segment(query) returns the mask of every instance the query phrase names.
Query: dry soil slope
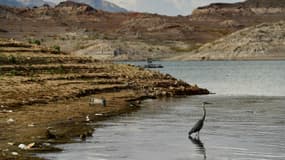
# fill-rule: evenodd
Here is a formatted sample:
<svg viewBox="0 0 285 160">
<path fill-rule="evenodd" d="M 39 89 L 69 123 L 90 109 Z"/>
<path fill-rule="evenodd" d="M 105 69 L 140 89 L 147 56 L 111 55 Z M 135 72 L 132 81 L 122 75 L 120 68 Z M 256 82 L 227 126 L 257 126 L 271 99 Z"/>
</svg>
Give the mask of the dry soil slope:
<svg viewBox="0 0 285 160">
<path fill-rule="evenodd" d="M 210 43 L 205 44 L 198 49 L 190 53 L 175 57 L 172 59 L 181 60 L 194 60 L 192 59 L 200 60 L 204 60 L 235 59 L 285 59 L 285 21 L 281 21 L 276 23 L 265 23 L 244 29 L 231 34 L 227 36 Z"/>
</svg>

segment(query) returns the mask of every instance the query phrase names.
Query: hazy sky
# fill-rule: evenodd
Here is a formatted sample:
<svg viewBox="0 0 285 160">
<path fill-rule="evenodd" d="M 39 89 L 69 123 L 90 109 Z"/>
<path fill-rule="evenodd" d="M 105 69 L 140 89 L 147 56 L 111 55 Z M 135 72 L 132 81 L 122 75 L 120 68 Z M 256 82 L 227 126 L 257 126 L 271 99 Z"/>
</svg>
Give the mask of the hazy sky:
<svg viewBox="0 0 285 160">
<path fill-rule="evenodd" d="M 192 11 L 194 9 L 200 6 L 206 5 L 210 3 L 219 2 L 225 2 L 230 3 L 234 2 L 243 1 L 244 0 L 107 0 L 114 3 L 128 10 L 142 12 L 147 12 L 163 14 L 170 15 L 179 15 L 177 14 L 185 15 L 189 15 Z M 58 2 L 64 0 L 45 0 L 47 1 Z"/>
</svg>

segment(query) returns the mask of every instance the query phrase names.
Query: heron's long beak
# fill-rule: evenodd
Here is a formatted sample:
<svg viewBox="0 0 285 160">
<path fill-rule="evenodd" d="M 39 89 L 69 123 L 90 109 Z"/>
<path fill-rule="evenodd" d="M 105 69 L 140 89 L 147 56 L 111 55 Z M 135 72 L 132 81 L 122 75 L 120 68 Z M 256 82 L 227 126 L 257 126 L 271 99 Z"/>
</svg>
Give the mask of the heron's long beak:
<svg viewBox="0 0 285 160">
<path fill-rule="evenodd" d="M 202 102 L 205 104 L 211 104 L 213 103 L 206 102 Z"/>
</svg>

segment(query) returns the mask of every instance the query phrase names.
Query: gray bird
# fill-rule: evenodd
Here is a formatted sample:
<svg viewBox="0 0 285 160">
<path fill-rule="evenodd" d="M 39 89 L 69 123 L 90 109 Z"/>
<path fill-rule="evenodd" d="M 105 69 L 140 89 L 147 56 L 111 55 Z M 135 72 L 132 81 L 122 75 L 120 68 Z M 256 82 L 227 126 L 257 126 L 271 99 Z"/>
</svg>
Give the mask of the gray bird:
<svg viewBox="0 0 285 160">
<path fill-rule="evenodd" d="M 189 132 L 189 136 L 190 138 L 192 134 L 197 132 L 197 135 L 196 135 L 199 139 L 199 133 L 203 126 L 205 119 L 206 115 L 206 111 L 205 106 L 206 104 L 210 104 L 212 103 L 204 102 L 203 103 L 203 110 L 204 114 L 203 112 L 203 117 L 199 120 L 198 121 L 194 126 Z"/>
</svg>

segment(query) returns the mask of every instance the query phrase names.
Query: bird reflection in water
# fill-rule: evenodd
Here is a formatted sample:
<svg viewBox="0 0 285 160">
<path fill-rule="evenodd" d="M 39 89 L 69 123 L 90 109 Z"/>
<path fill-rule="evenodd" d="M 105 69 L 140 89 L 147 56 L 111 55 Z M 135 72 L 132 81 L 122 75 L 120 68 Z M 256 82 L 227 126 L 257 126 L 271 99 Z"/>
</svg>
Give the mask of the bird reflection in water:
<svg viewBox="0 0 285 160">
<path fill-rule="evenodd" d="M 189 140 L 194 144 L 196 145 L 196 150 L 199 154 L 203 155 L 204 159 L 205 160 L 206 160 L 207 156 L 206 158 L 206 150 L 203 143 L 199 138 L 195 138 L 194 136 L 194 138 L 190 136 L 189 135 Z"/>
</svg>

